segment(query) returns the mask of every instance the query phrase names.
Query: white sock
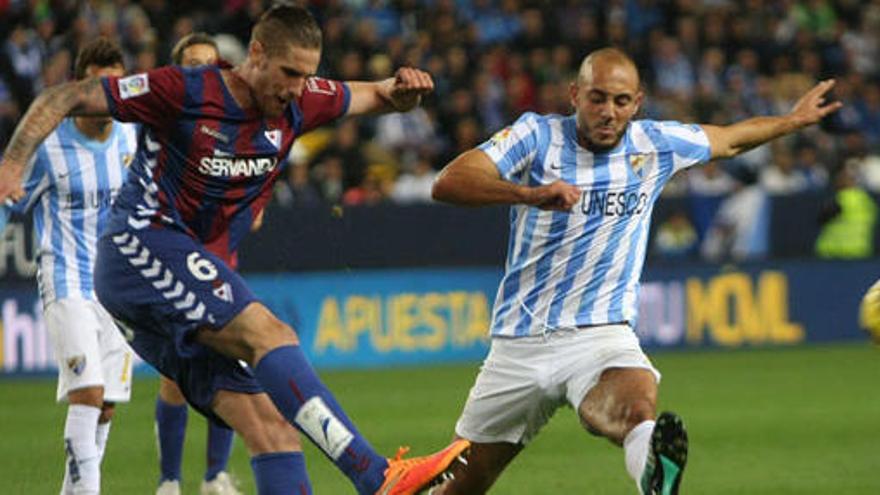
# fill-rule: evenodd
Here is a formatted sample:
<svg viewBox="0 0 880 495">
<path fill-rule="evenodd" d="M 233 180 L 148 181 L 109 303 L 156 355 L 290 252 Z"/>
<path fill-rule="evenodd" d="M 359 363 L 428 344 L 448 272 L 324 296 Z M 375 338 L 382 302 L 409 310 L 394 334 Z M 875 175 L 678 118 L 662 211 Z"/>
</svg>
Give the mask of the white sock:
<svg viewBox="0 0 880 495">
<path fill-rule="evenodd" d="M 655 421 L 651 420 L 647 420 L 640 423 L 631 430 L 624 440 L 625 461 L 627 470 L 630 475 L 635 481 L 638 486 L 645 466 L 650 446 L 651 436 L 653 432 Z"/>
<path fill-rule="evenodd" d="M 96 432 L 96 444 L 98 448 L 98 461 L 99 465 L 101 464 L 105 450 L 109 434 L 111 423 L 111 421 L 107 421 L 109 422 L 103 423 L 98 422 Z"/>
<path fill-rule="evenodd" d="M 64 432 L 64 437 L 66 456 L 64 493 L 70 493 L 76 495 L 97 495 L 100 491 L 100 464 L 99 451 L 96 439 L 98 418 L 101 412 L 100 408 L 76 404 L 71 404 L 68 409 Z"/>
</svg>

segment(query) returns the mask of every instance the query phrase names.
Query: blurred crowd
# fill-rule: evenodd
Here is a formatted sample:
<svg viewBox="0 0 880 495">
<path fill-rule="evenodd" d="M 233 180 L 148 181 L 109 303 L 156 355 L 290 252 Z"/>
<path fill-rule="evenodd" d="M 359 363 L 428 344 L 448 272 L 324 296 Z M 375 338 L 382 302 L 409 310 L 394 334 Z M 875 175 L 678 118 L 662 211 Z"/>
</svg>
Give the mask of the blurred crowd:
<svg viewBox="0 0 880 495">
<path fill-rule="evenodd" d="M 430 186 L 438 170 L 458 154 L 480 143 L 525 111 L 569 114 L 568 88 L 584 55 L 597 48 L 612 45 L 631 53 L 640 69 L 647 98 L 641 113 L 644 118 L 723 124 L 753 116 L 785 113 L 816 80 L 832 77 L 838 81 L 833 95 L 846 106 L 821 126 L 755 149 L 733 161 L 698 167 L 673 179 L 665 195 L 706 197 L 711 219 L 702 223 L 689 212 L 683 217 L 701 240 L 712 234 L 714 211 L 724 212 L 724 201 L 747 191 L 750 204 L 761 204 L 766 196 L 854 187 L 880 192 L 880 0 L 314 0 L 301 3 L 311 8 L 325 30 L 321 76 L 345 80 L 386 78 L 403 64 L 427 69 L 436 81 L 436 92 L 419 108 L 408 113 L 342 122 L 337 128 L 318 130 L 298 141 L 291 155 L 288 177 L 277 189 L 276 201 L 284 205 L 330 203 L 348 205 L 430 202 Z M 125 51 L 128 71 L 135 72 L 168 63 L 172 45 L 190 31 L 204 31 L 217 35 L 222 55 L 233 63 L 244 57 L 250 26 L 270 2 L 259 0 L 192 1 L 146 0 L 0 0 L 0 27 L 5 39 L 0 55 L 0 145 L 6 142 L 17 118 L 37 91 L 68 78 L 72 59 L 79 44 L 99 34 L 118 40 Z M 735 214 L 749 207 L 729 207 Z"/>
</svg>

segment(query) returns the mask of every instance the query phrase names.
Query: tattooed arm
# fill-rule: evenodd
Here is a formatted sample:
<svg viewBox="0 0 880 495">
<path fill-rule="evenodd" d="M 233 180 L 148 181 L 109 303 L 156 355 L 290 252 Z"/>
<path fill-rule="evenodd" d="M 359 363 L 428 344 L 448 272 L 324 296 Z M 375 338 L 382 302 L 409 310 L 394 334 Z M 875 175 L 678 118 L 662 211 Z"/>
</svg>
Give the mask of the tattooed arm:
<svg viewBox="0 0 880 495">
<path fill-rule="evenodd" d="M 0 164 L 0 205 L 9 200 L 17 200 L 23 193 L 21 182 L 21 176 L 26 163 L 37 147 L 67 116 L 90 116 L 109 115 L 109 107 L 100 81 L 97 77 L 65 83 L 46 89 L 34 101 L 27 112 L 18 124 L 4 152 Z"/>
</svg>

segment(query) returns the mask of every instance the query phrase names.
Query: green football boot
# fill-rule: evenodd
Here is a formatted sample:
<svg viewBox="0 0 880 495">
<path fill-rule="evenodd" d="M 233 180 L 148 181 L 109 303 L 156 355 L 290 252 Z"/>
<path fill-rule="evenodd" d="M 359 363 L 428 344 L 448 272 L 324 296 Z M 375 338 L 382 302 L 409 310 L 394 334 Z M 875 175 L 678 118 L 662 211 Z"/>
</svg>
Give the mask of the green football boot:
<svg viewBox="0 0 880 495">
<path fill-rule="evenodd" d="M 662 412 L 657 419 L 651 438 L 651 446 L 645 468 L 640 483 L 640 488 L 643 495 L 678 495 L 679 487 L 687 459 L 688 443 L 688 438 L 682 419 L 673 412 Z"/>
</svg>

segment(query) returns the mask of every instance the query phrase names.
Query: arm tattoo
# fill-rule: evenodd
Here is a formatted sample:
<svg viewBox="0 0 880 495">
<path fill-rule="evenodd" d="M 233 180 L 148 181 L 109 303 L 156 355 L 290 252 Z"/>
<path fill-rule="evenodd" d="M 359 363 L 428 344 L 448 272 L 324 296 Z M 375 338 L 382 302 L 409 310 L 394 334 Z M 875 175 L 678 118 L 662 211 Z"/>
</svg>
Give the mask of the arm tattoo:
<svg viewBox="0 0 880 495">
<path fill-rule="evenodd" d="M 103 93 L 100 80 L 95 77 L 86 80 L 61 84 L 47 89 L 38 96 L 18 125 L 6 149 L 5 159 L 11 162 L 24 165 L 37 147 L 61 122 L 67 115 L 107 115 L 109 112 L 107 103 Z"/>
<path fill-rule="evenodd" d="M 90 78 L 79 82 L 77 90 L 79 98 L 79 102 L 72 110 L 72 115 L 81 116 L 106 116 L 110 114 L 102 84 L 100 78 Z"/>
</svg>

